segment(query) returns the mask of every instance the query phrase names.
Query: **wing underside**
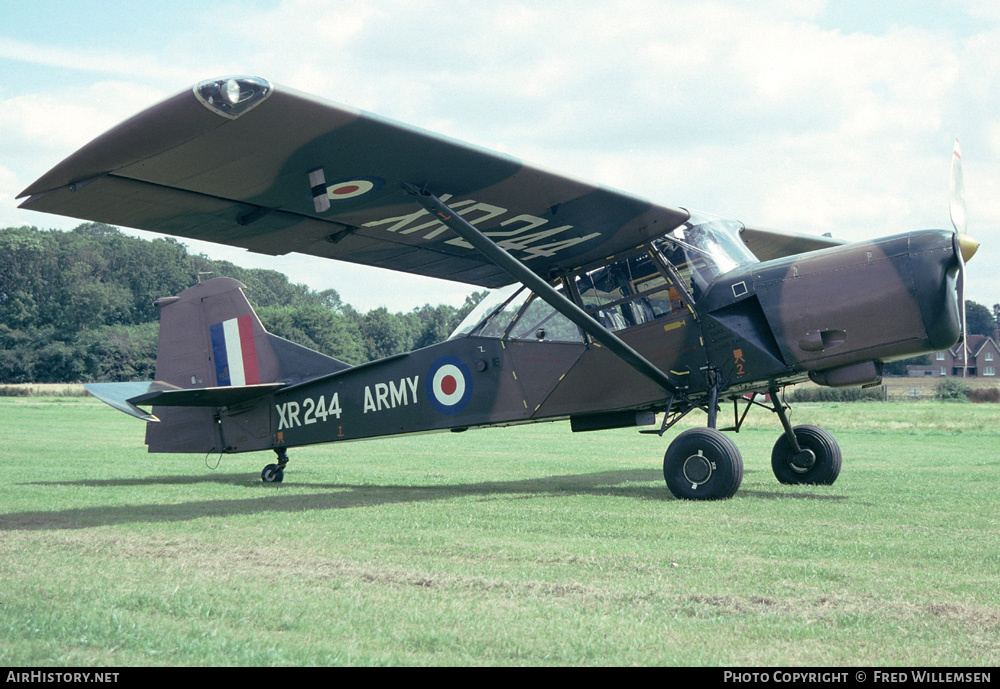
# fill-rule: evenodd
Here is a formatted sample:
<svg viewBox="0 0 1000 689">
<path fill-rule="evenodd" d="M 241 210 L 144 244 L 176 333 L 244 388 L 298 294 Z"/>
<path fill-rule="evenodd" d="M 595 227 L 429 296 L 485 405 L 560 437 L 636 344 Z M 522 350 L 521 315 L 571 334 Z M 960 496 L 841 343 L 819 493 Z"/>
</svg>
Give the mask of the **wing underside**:
<svg viewBox="0 0 1000 689">
<path fill-rule="evenodd" d="M 302 253 L 491 287 L 513 281 L 404 193 L 404 183 L 426 188 L 540 275 L 581 265 L 664 234 L 686 220 L 688 212 L 542 170 L 508 157 L 251 78 L 208 81 L 145 110 L 84 147 L 23 191 L 23 208 L 242 247 L 266 254 Z M 232 82 L 238 85 L 237 101 L 248 107 L 228 108 L 219 91 Z"/>
</svg>

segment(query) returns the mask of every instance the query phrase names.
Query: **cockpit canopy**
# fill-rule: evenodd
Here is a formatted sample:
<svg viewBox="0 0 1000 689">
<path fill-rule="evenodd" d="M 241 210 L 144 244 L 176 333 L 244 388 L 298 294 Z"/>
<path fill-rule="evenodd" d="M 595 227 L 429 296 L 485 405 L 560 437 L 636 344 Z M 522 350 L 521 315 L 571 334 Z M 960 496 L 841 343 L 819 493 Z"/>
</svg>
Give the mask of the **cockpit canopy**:
<svg viewBox="0 0 1000 689">
<path fill-rule="evenodd" d="M 584 267 L 561 276 L 554 282 L 554 286 L 611 331 L 627 329 L 686 309 L 688 304 L 697 301 L 718 276 L 757 260 L 739 238 L 741 223 L 692 212 L 690 219 L 649 244 L 597 266 Z M 514 284 L 493 291 L 464 319 L 450 337 L 473 335 L 483 337 L 578 342 L 584 338 L 578 327 L 522 285 Z"/>
</svg>

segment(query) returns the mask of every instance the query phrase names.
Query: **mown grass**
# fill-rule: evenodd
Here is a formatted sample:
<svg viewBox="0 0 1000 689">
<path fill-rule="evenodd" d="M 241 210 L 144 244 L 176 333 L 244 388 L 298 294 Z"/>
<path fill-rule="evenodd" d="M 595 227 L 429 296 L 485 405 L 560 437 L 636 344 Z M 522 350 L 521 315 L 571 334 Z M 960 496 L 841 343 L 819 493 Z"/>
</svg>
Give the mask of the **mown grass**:
<svg viewBox="0 0 1000 689">
<path fill-rule="evenodd" d="M 732 501 L 697 503 L 673 500 L 663 483 L 659 464 L 668 441 L 627 430 L 575 435 L 562 423 L 293 449 L 284 485 L 262 485 L 258 476 L 269 454 L 216 458 L 145 454 L 142 424 L 85 398 L 0 399 L 0 645 L 0 664 L 13 665 L 631 665 L 996 665 L 1000 659 L 1000 520 L 997 514 L 1000 431 L 990 405 L 906 404 L 797 405 L 793 422 L 822 424 L 837 435 L 846 458 L 842 475 L 833 487 L 782 487 L 772 476 L 768 459 L 778 423 L 763 410 L 750 415 L 755 424 L 736 436 L 747 466 L 743 486 Z"/>
<path fill-rule="evenodd" d="M 84 397 L 88 395 L 82 384 L 42 383 L 28 384 L 19 383 L 15 384 L 0 384 L 0 397 Z"/>
</svg>

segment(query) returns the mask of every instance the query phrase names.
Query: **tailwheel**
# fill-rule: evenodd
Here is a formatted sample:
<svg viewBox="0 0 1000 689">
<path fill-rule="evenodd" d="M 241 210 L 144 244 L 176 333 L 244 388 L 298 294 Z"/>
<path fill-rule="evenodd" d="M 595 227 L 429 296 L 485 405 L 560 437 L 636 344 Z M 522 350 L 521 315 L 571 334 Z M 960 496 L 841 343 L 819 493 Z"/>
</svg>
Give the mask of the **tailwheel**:
<svg viewBox="0 0 1000 689">
<path fill-rule="evenodd" d="M 742 457 L 735 443 L 721 432 L 712 428 L 695 428 L 682 432 L 672 441 L 665 454 L 663 468 L 664 478 L 671 493 L 677 498 L 696 500 L 726 499 L 733 496 L 741 484 L 743 473 Z"/>
<path fill-rule="evenodd" d="M 275 449 L 277 455 L 278 463 L 265 466 L 261 473 L 261 480 L 266 483 L 281 483 L 283 480 L 283 470 L 289 461 L 286 448 Z"/>
<path fill-rule="evenodd" d="M 840 474 L 842 458 L 839 446 L 831 434 L 821 428 L 811 425 L 794 426 L 793 432 L 801 450 L 797 453 L 786 433 L 780 436 L 772 451 L 772 469 L 777 479 L 784 484 L 803 484 L 832 485 Z"/>
<path fill-rule="evenodd" d="M 281 483 L 283 480 L 283 470 L 276 464 L 269 464 L 261 471 L 261 478 L 264 483 Z"/>
</svg>

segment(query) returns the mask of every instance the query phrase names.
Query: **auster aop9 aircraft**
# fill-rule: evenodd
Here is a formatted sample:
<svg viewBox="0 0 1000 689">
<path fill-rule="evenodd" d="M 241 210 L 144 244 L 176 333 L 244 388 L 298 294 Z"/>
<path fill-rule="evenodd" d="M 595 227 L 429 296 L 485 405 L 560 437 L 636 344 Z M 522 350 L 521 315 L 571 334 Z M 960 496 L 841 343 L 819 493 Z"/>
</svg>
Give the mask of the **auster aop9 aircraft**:
<svg viewBox="0 0 1000 689">
<path fill-rule="evenodd" d="M 23 208 L 237 246 L 271 255 L 295 252 L 496 288 L 443 343 L 354 367 L 267 333 L 235 280 L 218 277 L 157 301 L 161 316 L 155 382 L 90 384 L 90 392 L 120 410 L 146 420 L 149 452 L 234 453 L 273 449 L 278 459 L 261 472 L 264 482 L 282 481 L 288 447 L 429 431 L 454 431 L 568 418 L 577 432 L 662 423 L 646 432 L 660 435 L 695 408 L 707 412 L 707 427 L 684 430 L 669 444 L 662 467 L 672 494 L 689 499 L 728 498 L 742 483 L 743 461 L 735 443 L 717 427 L 722 403 L 732 401 L 737 432 L 752 406 L 765 406 L 778 415 L 784 430 L 772 450 L 772 470 L 783 484 L 832 484 L 841 469 L 841 451 L 832 436 L 814 425 L 791 427 L 779 389 L 807 379 L 831 387 L 878 383 L 884 361 L 950 348 L 963 334 L 964 266 L 978 245 L 960 231 L 927 230 L 856 243 L 768 231 L 649 201 L 539 169 L 523 162 L 245 76 L 207 80 L 136 115 L 79 150 L 23 191 Z"/>
</svg>

